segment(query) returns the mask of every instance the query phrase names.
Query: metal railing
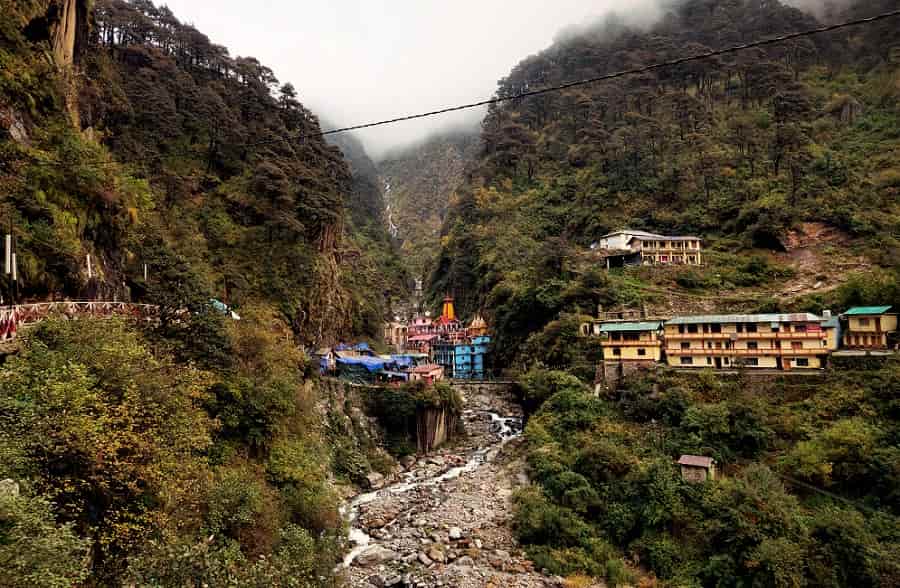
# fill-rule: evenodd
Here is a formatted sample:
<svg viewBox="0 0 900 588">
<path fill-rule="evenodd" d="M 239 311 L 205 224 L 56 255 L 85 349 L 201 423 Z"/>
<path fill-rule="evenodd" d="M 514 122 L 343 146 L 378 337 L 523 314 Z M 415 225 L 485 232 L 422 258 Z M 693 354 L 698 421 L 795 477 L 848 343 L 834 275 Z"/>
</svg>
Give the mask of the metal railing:
<svg viewBox="0 0 900 588">
<path fill-rule="evenodd" d="M 0 307 L 0 342 L 6 342 L 14 340 L 17 336 L 19 329 L 35 325 L 53 316 L 61 316 L 69 319 L 86 318 L 111 318 L 116 316 L 137 319 L 152 319 L 158 316 L 159 308 L 154 305 L 104 301 L 63 301 L 61 302 L 47 302 Z"/>
</svg>

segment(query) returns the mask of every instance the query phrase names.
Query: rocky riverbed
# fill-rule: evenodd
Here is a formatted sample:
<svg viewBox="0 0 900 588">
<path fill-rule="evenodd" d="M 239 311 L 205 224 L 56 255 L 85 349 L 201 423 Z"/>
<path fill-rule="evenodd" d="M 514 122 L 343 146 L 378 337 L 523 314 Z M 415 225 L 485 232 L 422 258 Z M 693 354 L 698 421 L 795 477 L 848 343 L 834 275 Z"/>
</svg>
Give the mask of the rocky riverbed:
<svg viewBox="0 0 900 588">
<path fill-rule="evenodd" d="M 347 584 L 356 587 L 515 587 L 528 588 L 560 585 L 560 579 L 548 577 L 536 570 L 516 543 L 510 528 L 512 494 L 515 487 L 526 482 L 521 462 L 515 458 L 521 427 L 521 412 L 516 405 L 499 403 L 495 399 L 469 398 L 463 420 L 468 435 L 450 446 L 418 460 L 407 460 L 404 473 L 381 489 L 357 497 L 348 505 L 346 514 L 350 518 L 352 551 L 345 557 L 343 574 Z"/>
</svg>

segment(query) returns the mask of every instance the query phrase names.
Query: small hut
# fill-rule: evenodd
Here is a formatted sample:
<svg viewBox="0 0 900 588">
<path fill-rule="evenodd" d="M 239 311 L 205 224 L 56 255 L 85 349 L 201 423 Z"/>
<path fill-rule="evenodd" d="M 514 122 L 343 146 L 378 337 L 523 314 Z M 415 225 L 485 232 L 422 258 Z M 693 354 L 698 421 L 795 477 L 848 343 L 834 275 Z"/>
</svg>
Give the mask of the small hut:
<svg viewBox="0 0 900 588">
<path fill-rule="evenodd" d="M 716 463 L 714 459 L 709 457 L 689 455 L 682 455 L 678 462 L 681 467 L 682 480 L 693 483 L 700 483 L 716 479 Z"/>
</svg>

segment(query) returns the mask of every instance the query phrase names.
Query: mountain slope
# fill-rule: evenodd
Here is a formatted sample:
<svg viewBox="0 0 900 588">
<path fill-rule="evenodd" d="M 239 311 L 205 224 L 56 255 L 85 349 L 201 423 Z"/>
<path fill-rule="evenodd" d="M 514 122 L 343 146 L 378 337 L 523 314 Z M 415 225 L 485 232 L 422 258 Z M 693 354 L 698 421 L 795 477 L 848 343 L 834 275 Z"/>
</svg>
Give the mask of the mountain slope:
<svg viewBox="0 0 900 588">
<path fill-rule="evenodd" d="M 892 27 L 890 21 L 752 51 L 498 105 L 487 114 L 482 135 L 484 148 L 444 226 L 445 242 L 431 285 L 433 294 L 452 290 L 466 313 L 486 306 L 497 329 L 501 365 L 517 355 L 525 339 L 564 312 L 594 312 L 597 304 L 659 304 L 672 311 L 666 300 L 706 300 L 705 308 L 747 309 L 804 303 L 770 297 L 798 270 L 773 255 L 789 246 L 789 232 L 804 223 L 821 223 L 844 232 L 854 245 L 831 252 L 834 261 L 855 260 L 856 267 L 884 266 L 896 270 L 900 216 L 897 181 L 898 67 L 890 48 L 877 40 Z M 561 40 L 542 53 L 524 60 L 500 84 L 500 96 L 816 26 L 814 17 L 771 0 L 679 1 L 648 33 L 626 29 L 613 20 Z M 586 251 L 604 232 L 625 227 L 667 233 L 700 235 L 706 239 L 708 267 L 669 272 L 641 269 L 627 274 L 602 272 Z M 841 16 L 847 18 L 896 7 L 892 1 L 858 3 Z M 840 302 L 839 291 L 810 301 L 812 306 Z M 754 289 L 741 301 L 728 300 L 736 289 L 748 285 Z M 832 287 L 853 276 L 844 273 Z"/>
<path fill-rule="evenodd" d="M 476 132 L 461 131 L 434 136 L 413 147 L 390 153 L 378 163 L 378 169 L 383 183 L 386 187 L 386 197 L 396 237 L 400 241 L 404 259 L 411 274 L 420 279 L 426 279 L 440 246 L 440 229 L 456 187 L 463 182 L 466 167 L 476 156 L 479 141 Z"/>
<path fill-rule="evenodd" d="M 7 303 L 18 289 L 17 302 L 66 298 L 123 299 L 159 305 L 159 321 L 52 319 L 20 336 L 18 353 L 4 358 L 0 380 L 0 479 L 7 480 L 0 495 L 0 561 L 4 561 L 4 585 L 318 586 L 333 574 L 345 536 L 336 484 L 357 481 L 370 470 L 375 448 L 343 387 L 321 380 L 302 347 L 379 334 L 390 294 L 407 288 L 383 224 L 365 222 L 365 207 L 379 209 L 378 192 L 366 192 L 339 150 L 324 143 L 316 117 L 302 105 L 293 86 L 278 84 L 273 72 L 253 58 L 235 58 L 167 10 L 144 0 L 1 0 L 0 31 L 0 213 L 16 238 L 18 286 L 0 272 L 0 292 Z M 209 302 L 214 296 L 236 307 L 243 320 L 229 320 Z M 375 462 L 385 469 L 392 464 L 382 456 Z"/>
</svg>

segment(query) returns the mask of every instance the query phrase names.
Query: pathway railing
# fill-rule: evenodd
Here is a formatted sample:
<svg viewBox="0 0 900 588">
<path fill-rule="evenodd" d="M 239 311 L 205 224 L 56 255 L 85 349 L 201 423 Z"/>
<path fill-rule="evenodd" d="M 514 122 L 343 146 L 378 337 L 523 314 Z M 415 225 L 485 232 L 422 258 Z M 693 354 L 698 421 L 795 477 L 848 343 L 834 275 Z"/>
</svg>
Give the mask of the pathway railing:
<svg viewBox="0 0 900 588">
<path fill-rule="evenodd" d="M 53 316 L 61 316 L 69 319 L 88 318 L 102 318 L 123 317 L 143 320 L 157 318 L 159 310 L 157 306 L 152 305 L 121 302 L 97 301 L 64 301 L 62 302 L 49 302 L 0 307 L 0 342 L 7 342 L 15 339 L 20 329 L 35 325 Z"/>
</svg>

